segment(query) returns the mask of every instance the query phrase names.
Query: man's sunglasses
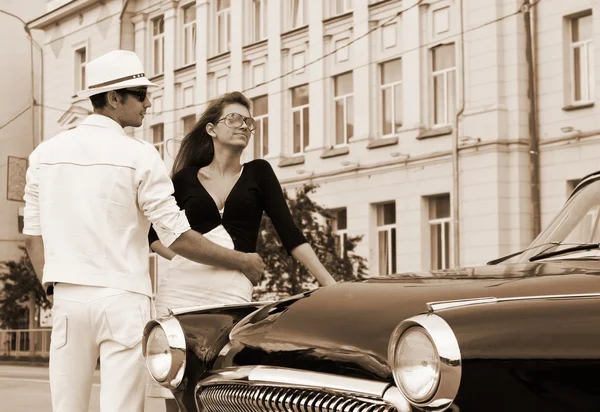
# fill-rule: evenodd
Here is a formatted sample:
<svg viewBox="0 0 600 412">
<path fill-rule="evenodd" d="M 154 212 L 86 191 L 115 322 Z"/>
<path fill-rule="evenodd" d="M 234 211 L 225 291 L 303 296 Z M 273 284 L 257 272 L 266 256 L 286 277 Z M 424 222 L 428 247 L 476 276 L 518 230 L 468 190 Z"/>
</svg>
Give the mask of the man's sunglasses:
<svg viewBox="0 0 600 412">
<path fill-rule="evenodd" d="M 240 114 L 236 113 L 230 113 L 225 116 L 216 122 L 218 123 L 224 120 L 225 125 L 230 128 L 235 129 L 241 127 L 244 122 L 250 131 L 250 132 L 254 132 L 256 125 L 255 120 L 251 117 L 246 117 Z"/>
<path fill-rule="evenodd" d="M 119 89 L 120 92 L 132 95 L 136 97 L 138 101 L 143 102 L 146 100 L 148 93 L 147 89 Z"/>
</svg>

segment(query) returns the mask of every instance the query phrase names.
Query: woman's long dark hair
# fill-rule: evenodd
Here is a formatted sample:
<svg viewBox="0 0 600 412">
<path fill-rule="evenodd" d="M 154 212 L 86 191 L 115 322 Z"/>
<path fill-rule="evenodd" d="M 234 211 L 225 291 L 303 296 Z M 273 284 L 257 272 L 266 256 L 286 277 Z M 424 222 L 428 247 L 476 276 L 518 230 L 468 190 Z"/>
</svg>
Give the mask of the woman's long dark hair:
<svg viewBox="0 0 600 412">
<path fill-rule="evenodd" d="M 206 130 L 207 123 L 211 123 L 215 124 L 221 118 L 224 108 L 231 104 L 239 104 L 245 107 L 250 111 L 251 107 L 249 99 L 240 92 L 236 92 L 226 93 L 210 101 L 192 131 L 183 138 L 180 148 L 175 158 L 171 175 L 173 176 L 182 169 L 193 166 L 198 168 L 207 166 L 211 163 L 214 157 L 214 146 L 212 138 Z"/>
</svg>

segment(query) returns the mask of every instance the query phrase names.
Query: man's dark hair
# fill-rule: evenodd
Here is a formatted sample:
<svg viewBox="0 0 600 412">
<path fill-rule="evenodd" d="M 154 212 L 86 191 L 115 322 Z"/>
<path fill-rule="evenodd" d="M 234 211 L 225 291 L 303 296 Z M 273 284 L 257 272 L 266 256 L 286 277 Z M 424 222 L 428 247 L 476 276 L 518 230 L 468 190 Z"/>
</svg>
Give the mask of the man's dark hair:
<svg viewBox="0 0 600 412">
<path fill-rule="evenodd" d="M 107 92 L 97 94 L 90 97 L 91 102 L 94 109 L 100 109 L 104 108 L 107 104 Z"/>
<path fill-rule="evenodd" d="M 101 109 L 105 108 L 108 103 L 107 97 L 108 93 L 109 92 L 105 92 L 103 93 L 97 94 L 90 97 L 91 102 L 94 109 Z M 119 90 L 114 90 L 125 99 L 127 98 L 127 94 L 122 92 Z"/>
</svg>

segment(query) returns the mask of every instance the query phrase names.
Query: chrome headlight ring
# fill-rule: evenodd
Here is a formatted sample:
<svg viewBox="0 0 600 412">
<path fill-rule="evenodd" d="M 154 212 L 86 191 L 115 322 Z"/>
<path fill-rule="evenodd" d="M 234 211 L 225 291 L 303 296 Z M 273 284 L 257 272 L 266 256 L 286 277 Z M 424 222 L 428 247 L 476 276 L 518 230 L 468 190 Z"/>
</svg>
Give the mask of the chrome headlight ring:
<svg viewBox="0 0 600 412">
<path fill-rule="evenodd" d="M 152 378 L 161 385 L 170 389 L 175 389 L 181 384 L 185 372 L 186 362 L 186 345 L 184 332 L 177 318 L 171 316 L 151 320 L 146 324 L 142 341 L 142 350 L 146 363 L 148 369 Z"/>
<path fill-rule="evenodd" d="M 461 353 L 455 334 L 445 320 L 434 314 L 416 316 L 405 320 L 396 327 L 389 342 L 388 351 L 388 357 L 396 384 L 408 401 L 416 407 L 429 411 L 442 411 L 448 408 L 453 402 L 458 392 L 462 372 Z M 410 378 L 421 379 L 421 382 L 412 382 Z M 415 344 L 422 345 L 417 348 Z"/>
</svg>

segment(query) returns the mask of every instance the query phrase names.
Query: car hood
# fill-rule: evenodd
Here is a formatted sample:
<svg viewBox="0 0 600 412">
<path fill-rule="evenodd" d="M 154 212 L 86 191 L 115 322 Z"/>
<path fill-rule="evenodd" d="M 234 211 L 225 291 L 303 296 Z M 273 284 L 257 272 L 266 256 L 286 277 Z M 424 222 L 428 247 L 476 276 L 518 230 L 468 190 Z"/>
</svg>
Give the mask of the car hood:
<svg viewBox="0 0 600 412">
<path fill-rule="evenodd" d="M 600 263 L 594 261 L 560 262 L 491 266 L 426 273 L 410 273 L 349 283 L 341 283 L 268 305 L 244 319 L 230 333 L 231 342 L 242 348 L 236 358 L 237 364 L 256 362 L 257 356 L 265 363 L 333 372 L 341 372 L 330 368 L 342 368 L 360 371 L 356 375 L 382 379 L 392 379 L 387 360 L 387 350 L 390 337 L 397 324 L 407 318 L 427 311 L 429 302 L 487 297 L 505 298 L 513 297 L 576 294 L 600 292 Z"/>
</svg>

